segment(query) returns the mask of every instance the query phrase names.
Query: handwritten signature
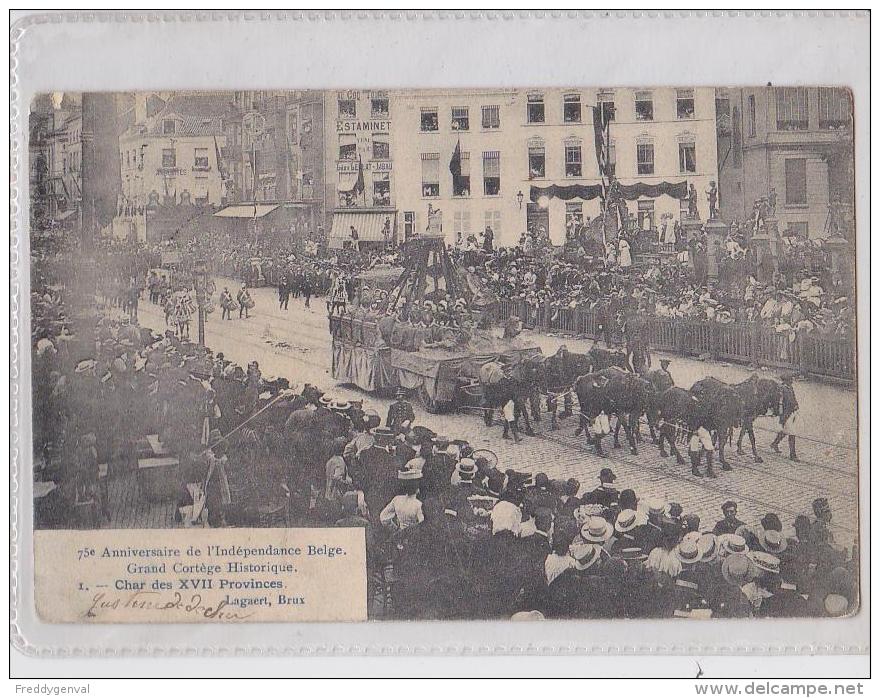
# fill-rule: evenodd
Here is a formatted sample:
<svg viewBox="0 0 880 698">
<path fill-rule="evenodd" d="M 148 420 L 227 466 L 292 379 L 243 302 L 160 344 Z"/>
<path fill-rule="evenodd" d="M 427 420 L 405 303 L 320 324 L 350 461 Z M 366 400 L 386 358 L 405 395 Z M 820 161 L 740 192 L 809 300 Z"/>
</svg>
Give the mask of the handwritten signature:
<svg viewBox="0 0 880 698">
<path fill-rule="evenodd" d="M 210 620 L 243 620 L 252 616 L 255 612 L 246 612 L 226 610 L 230 607 L 224 599 L 213 606 L 204 601 L 199 593 L 193 593 L 185 601 L 178 591 L 170 598 L 157 591 L 144 591 L 135 591 L 128 596 L 108 596 L 103 592 L 97 593 L 92 600 L 91 606 L 85 614 L 85 617 L 94 618 L 103 613 L 128 609 L 139 611 L 183 611 Z"/>
</svg>

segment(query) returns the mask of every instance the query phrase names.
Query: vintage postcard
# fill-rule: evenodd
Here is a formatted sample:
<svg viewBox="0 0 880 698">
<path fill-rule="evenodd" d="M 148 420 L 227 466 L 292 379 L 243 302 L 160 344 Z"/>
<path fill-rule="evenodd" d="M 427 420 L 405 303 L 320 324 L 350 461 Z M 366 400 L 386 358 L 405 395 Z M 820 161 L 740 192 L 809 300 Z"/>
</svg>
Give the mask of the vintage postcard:
<svg viewBox="0 0 880 698">
<path fill-rule="evenodd" d="M 181 80 L 160 66 L 126 83 L 97 41 L 102 66 L 82 69 L 107 81 L 43 77 L 21 90 L 13 184 L 21 218 L 12 234 L 19 261 L 13 287 L 14 372 L 13 479 L 20 497 L 13 521 L 14 643 L 51 647 L 227 647 L 318 652 L 363 651 L 599 652 L 865 651 L 866 568 L 867 470 L 865 414 L 864 285 L 864 84 L 817 72 L 809 81 L 771 68 L 715 80 L 654 71 L 519 71 L 521 78 L 396 79 L 363 65 L 306 74 L 307 58 L 280 63 L 275 82 L 228 74 Z M 249 23 L 277 51 L 287 28 L 356 43 L 347 22 L 277 26 Z M 139 25 L 122 21 L 97 33 L 142 45 Z M 185 27 L 169 23 L 142 30 L 163 47 Z M 23 48 L 19 63 L 33 72 L 43 59 Z M 237 26 L 222 21 L 206 56 Z"/>
<path fill-rule="evenodd" d="M 836 617 L 859 608 L 855 360 L 852 94 L 844 86 L 658 87 L 569 86 L 556 88 L 176 91 L 42 94 L 30 106 L 33 435 L 37 606 L 44 620 L 71 622 L 177 621 L 206 615 L 229 620 Z"/>
</svg>

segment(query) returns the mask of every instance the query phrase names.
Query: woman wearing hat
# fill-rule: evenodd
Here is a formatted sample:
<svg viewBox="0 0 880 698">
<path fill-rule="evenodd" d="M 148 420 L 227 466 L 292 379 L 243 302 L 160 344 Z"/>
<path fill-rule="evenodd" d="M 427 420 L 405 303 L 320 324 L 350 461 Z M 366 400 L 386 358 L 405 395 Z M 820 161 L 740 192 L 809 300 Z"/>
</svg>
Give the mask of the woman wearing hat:
<svg viewBox="0 0 880 698">
<path fill-rule="evenodd" d="M 385 527 L 393 531 L 402 531 L 409 527 L 420 524 L 424 519 L 421 501 L 417 498 L 421 477 L 421 472 L 413 470 L 399 470 L 397 474 L 398 488 L 398 493 L 382 510 L 379 515 L 379 521 Z"/>
</svg>

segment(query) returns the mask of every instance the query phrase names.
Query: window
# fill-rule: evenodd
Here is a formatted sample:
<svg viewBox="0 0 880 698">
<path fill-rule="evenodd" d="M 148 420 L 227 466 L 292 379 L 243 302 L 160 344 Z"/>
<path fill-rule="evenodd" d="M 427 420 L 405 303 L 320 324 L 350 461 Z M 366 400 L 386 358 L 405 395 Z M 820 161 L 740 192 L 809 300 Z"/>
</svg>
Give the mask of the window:
<svg viewBox="0 0 880 698">
<path fill-rule="evenodd" d="M 798 87 L 796 88 L 776 88 L 777 131 L 808 130 L 807 92 L 806 88 Z"/>
<path fill-rule="evenodd" d="M 565 207 L 566 230 L 572 229 L 583 224 L 583 204 L 580 202 L 566 202 Z"/>
<path fill-rule="evenodd" d="M 756 135 L 756 100 L 755 95 L 749 95 L 748 100 L 748 136 L 754 138 Z"/>
<path fill-rule="evenodd" d="M 567 145 L 565 148 L 565 177 L 582 177 L 582 150 L 580 145 Z"/>
<path fill-rule="evenodd" d="M 637 202 L 638 210 L 638 226 L 640 230 L 650 230 L 655 228 L 654 221 L 654 200 L 640 201 Z"/>
<path fill-rule="evenodd" d="M 199 170 L 205 170 L 209 169 L 209 165 L 208 148 L 195 148 L 194 153 L 194 169 Z"/>
<path fill-rule="evenodd" d="M 693 89 L 680 89 L 676 91 L 676 113 L 677 119 L 693 119 L 695 116 L 695 110 L 694 93 Z"/>
<path fill-rule="evenodd" d="M 544 178 L 546 173 L 545 150 L 544 146 L 534 146 L 528 148 L 529 168 L 529 179 Z"/>
<path fill-rule="evenodd" d="M 489 227 L 491 228 L 495 239 L 499 239 L 501 230 L 501 210 L 486 210 L 484 213 L 484 228 Z"/>
<path fill-rule="evenodd" d="M 453 196 L 458 197 L 466 197 L 470 196 L 470 191 L 471 187 L 470 183 L 471 179 L 470 174 L 470 153 L 466 152 L 461 152 L 461 176 L 457 178 L 453 176 Z"/>
<path fill-rule="evenodd" d="M 839 130 L 850 127 L 851 115 L 851 108 L 849 94 L 846 89 L 838 88 L 827 88 L 819 87 L 818 92 L 819 122 L 819 130 Z"/>
<path fill-rule="evenodd" d="M 341 135 L 339 143 L 339 160 L 345 160 L 350 161 L 357 160 L 357 145 L 355 136 L 349 135 Z"/>
<path fill-rule="evenodd" d="M 694 142 L 681 142 L 679 145 L 679 165 L 681 173 L 696 173 L 696 148 Z"/>
<path fill-rule="evenodd" d="M 451 130 L 456 131 L 469 131 L 469 111 L 467 107 L 453 107 L 451 111 Z"/>
<path fill-rule="evenodd" d="M 390 173 L 384 172 L 375 172 L 372 177 L 373 181 L 373 206 L 391 206 L 390 189 Z"/>
<path fill-rule="evenodd" d="M 424 153 L 421 155 L 422 173 L 422 197 L 438 197 L 440 194 L 439 171 L 439 153 Z"/>
<path fill-rule="evenodd" d="M 544 102 L 543 94 L 532 93 L 527 96 L 527 123 L 544 123 L 545 119 Z"/>
<path fill-rule="evenodd" d="M 482 129 L 496 129 L 500 128 L 500 107 L 496 105 L 481 106 L 482 118 Z"/>
<path fill-rule="evenodd" d="M 652 93 L 648 91 L 637 91 L 635 94 L 635 118 L 639 121 L 652 121 L 654 117 L 653 112 L 653 100 Z"/>
<path fill-rule="evenodd" d="M 194 185 L 194 201 L 196 205 L 202 206 L 207 205 L 209 200 L 208 187 L 208 177 L 204 175 L 195 176 Z"/>
<path fill-rule="evenodd" d="M 381 135 L 374 135 L 372 143 L 372 158 L 375 160 L 388 160 L 390 157 L 390 144 L 387 136 Z"/>
<path fill-rule="evenodd" d="M 423 107 L 421 110 L 421 117 L 420 124 L 422 132 L 435 132 L 439 130 L 438 111 L 436 107 Z"/>
<path fill-rule="evenodd" d="M 652 143 L 639 143 L 637 146 L 637 173 L 640 175 L 650 175 L 654 174 L 654 147 Z"/>
<path fill-rule="evenodd" d="M 579 94 L 564 94 L 563 111 L 563 119 L 565 123 L 577 123 L 581 122 L 581 100 Z"/>
<path fill-rule="evenodd" d="M 389 116 L 389 102 L 388 98 L 373 98 L 371 101 L 371 117 L 374 118 L 387 119 Z"/>
<path fill-rule="evenodd" d="M 162 121 L 162 133 L 167 135 L 176 133 L 176 121 L 173 119 L 167 119 Z"/>
<path fill-rule="evenodd" d="M 786 205 L 791 205 L 798 206 L 807 204 L 806 159 L 800 158 L 785 159 L 785 201 Z"/>
<path fill-rule="evenodd" d="M 356 119 L 356 100 L 352 99 L 338 99 L 338 113 L 339 119 Z"/>
<path fill-rule="evenodd" d="M 414 235 L 416 226 L 416 213 L 413 211 L 404 211 L 404 239 L 409 240 Z"/>
<path fill-rule="evenodd" d="M 609 141 L 607 148 L 608 152 L 608 159 L 606 165 L 607 174 L 613 177 L 616 173 L 616 146 L 614 141 Z"/>
<path fill-rule="evenodd" d="M 484 194 L 487 196 L 496 196 L 500 194 L 500 151 L 488 151 L 483 153 L 483 166 Z"/>
<path fill-rule="evenodd" d="M 453 217 L 453 233 L 457 235 L 461 232 L 462 237 L 466 237 L 471 231 L 470 210 L 466 210 L 464 211 L 455 211 Z"/>
<path fill-rule="evenodd" d="M 162 168 L 172 168 L 176 167 L 176 152 L 174 148 L 162 149 Z"/>
<path fill-rule="evenodd" d="M 605 124 L 615 120 L 616 111 L 613 96 L 600 96 L 599 103 L 601 110 L 602 123 Z"/>
</svg>

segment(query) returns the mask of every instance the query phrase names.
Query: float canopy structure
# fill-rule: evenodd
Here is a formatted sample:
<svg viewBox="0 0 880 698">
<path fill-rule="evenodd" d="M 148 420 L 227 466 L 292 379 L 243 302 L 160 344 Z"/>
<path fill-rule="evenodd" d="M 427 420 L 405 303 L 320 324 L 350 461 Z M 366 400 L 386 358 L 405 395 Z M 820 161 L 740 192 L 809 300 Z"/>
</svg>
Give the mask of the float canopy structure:
<svg viewBox="0 0 880 698">
<path fill-rule="evenodd" d="M 404 249 L 404 269 L 390 295 L 389 302 L 408 317 L 412 308 L 421 308 L 425 301 L 438 302 L 448 297 L 451 302 L 463 299 L 468 309 L 476 311 L 483 310 L 475 301 L 477 295 L 465 273 L 459 271 L 447 252 L 444 240 L 441 236 L 423 236 L 407 242 Z"/>
</svg>

